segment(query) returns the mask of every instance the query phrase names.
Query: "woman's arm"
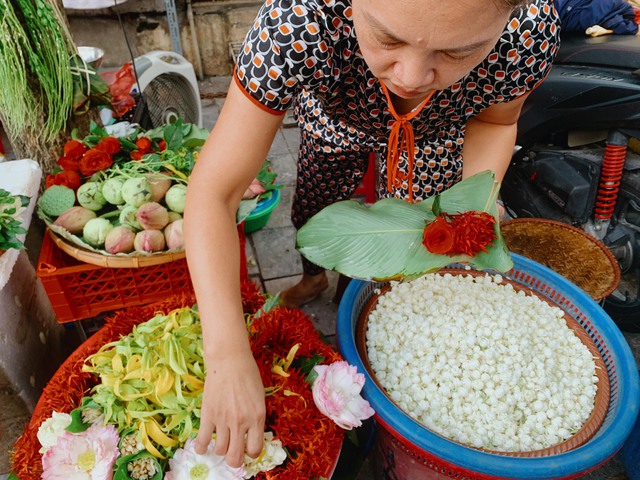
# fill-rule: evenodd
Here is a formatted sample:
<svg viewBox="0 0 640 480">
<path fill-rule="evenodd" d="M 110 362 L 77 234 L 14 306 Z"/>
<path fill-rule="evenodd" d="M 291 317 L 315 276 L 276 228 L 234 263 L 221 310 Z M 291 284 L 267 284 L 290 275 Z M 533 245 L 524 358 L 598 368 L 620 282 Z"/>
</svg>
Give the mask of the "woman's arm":
<svg viewBox="0 0 640 480">
<path fill-rule="evenodd" d="M 232 80 L 224 106 L 214 128 L 201 151 L 188 184 L 184 224 L 187 259 L 202 321 L 205 361 L 207 368 L 199 434 L 196 440 L 196 450 L 203 454 L 216 431 L 216 454 L 225 455 L 228 465 L 236 467 L 243 463 L 245 451 L 255 457 L 262 451 L 265 410 L 263 385 L 250 349 L 243 315 L 239 276 L 240 256 L 236 222 L 236 212 L 243 193 L 261 167 L 283 117 L 262 110 L 248 99 Z"/>
<path fill-rule="evenodd" d="M 517 122 L 523 105 L 528 95 L 528 93 L 508 103 L 495 104 L 468 121 L 465 134 L 463 150 L 463 178 L 467 178 L 482 171 L 489 169 L 494 171 L 498 182 L 502 181 L 510 162 L 515 144 L 517 131 Z"/>
</svg>

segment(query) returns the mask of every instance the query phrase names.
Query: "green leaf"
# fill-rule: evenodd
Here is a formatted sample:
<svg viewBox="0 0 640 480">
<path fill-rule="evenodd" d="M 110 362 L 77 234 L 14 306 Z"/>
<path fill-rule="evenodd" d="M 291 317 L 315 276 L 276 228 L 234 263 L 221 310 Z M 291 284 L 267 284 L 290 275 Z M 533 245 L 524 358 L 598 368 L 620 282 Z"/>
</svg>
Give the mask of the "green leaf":
<svg viewBox="0 0 640 480">
<path fill-rule="evenodd" d="M 164 132 L 164 137 L 168 150 L 175 150 L 179 149 L 182 145 L 183 138 L 182 127 L 182 120 L 178 119 L 173 123 L 166 126 Z"/>
<path fill-rule="evenodd" d="M 259 199 L 258 197 L 255 197 L 251 199 L 243 199 L 240 203 L 237 211 L 236 218 L 236 222 L 239 224 L 246 219 L 249 215 L 257 206 Z"/>
<path fill-rule="evenodd" d="M 297 248 L 307 259 L 316 264 L 354 278 L 383 280 L 405 278 L 414 278 L 456 262 L 467 262 L 479 269 L 492 269 L 503 272 L 508 271 L 513 265 L 499 230 L 497 209 L 495 202 L 499 189 L 492 172 L 486 171 L 468 178 L 442 193 L 439 200 L 442 211 L 453 214 L 471 210 L 488 212 L 496 218 L 495 230 L 498 237 L 488 249 L 488 253 L 482 252 L 473 257 L 461 255 L 452 257 L 429 253 L 422 243 L 422 235 L 426 222 L 432 222 L 435 216 L 431 208 L 435 201 L 434 196 L 415 205 L 396 198 L 382 199 L 368 208 L 354 201 L 339 202 L 327 207 L 310 219 L 297 235 Z"/>
</svg>

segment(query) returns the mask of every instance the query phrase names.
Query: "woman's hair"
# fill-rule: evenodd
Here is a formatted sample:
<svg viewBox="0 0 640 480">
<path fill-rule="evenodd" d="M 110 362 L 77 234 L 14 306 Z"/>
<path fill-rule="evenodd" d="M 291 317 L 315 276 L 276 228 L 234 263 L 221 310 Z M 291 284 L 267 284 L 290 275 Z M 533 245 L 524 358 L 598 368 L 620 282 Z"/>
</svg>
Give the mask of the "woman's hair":
<svg viewBox="0 0 640 480">
<path fill-rule="evenodd" d="M 499 7 L 503 7 L 508 8 L 512 10 L 515 9 L 520 8 L 531 2 L 531 0 L 494 0 L 495 2 Z"/>
</svg>

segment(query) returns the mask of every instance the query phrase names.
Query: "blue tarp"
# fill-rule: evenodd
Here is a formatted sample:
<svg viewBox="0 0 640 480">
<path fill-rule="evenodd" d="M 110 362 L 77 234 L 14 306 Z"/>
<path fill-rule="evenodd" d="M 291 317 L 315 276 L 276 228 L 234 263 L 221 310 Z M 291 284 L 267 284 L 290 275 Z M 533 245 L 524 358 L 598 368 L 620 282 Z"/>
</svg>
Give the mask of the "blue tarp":
<svg viewBox="0 0 640 480">
<path fill-rule="evenodd" d="M 560 16 L 562 31 L 583 32 L 589 27 L 596 25 L 611 30 L 616 34 L 630 34 L 635 35 L 638 31 L 638 26 L 635 22 L 635 12 L 632 6 L 624 0 L 555 0 L 555 4 Z"/>
</svg>

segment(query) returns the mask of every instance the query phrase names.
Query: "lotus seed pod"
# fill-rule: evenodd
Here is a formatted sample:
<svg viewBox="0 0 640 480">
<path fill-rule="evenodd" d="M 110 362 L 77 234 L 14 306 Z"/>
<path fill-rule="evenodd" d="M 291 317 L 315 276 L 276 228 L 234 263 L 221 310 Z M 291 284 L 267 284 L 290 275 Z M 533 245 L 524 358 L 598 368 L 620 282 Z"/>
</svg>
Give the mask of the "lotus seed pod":
<svg viewBox="0 0 640 480">
<path fill-rule="evenodd" d="M 164 198 L 166 193 L 171 186 L 172 181 L 171 178 L 166 175 L 162 174 L 148 174 L 147 178 L 151 191 L 151 195 L 150 202 L 160 202 Z"/>
<path fill-rule="evenodd" d="M 106 201 L 101 191 L 103 186 L 97 182 L 87 182 L 79 187 L 77 191 L 77 197 L 80 205 L 90 210 L 97 211 L 104 207 Z"/>
<path fill-rule="evenodd" d="M 45 214 L 56 217 L 60 215 L 65 211 L 72 207 L 75 203 L 75 192 L 70 188 L 60 185 L 53 185 L 44 191 L 42 195 L 38 200 L 38 206 L 43 210 Z"/>
<path fill-rule="evenodd" d="M 144 230 L 162 230 L 169 222 L 169 217 L 167 209 L 158 203 L 154 202 L 150 202 L 144 204 L 139 207 L 136 213 L 136 218 Z"/>
<path fill-rule="evenodd" d="M 122 195 L 127 205 L 138 207 L 150 200 L 151 196 L 151 189 L 147 180 L 145 177 L 137 177 L 126 180 L 122 188 Z"/>
<path fill-rule="evenodd" d="M 54 221 L 53 225 L 59 226 L 65 229 L 72 234 L 77 234 L 82 233 L 84 227 L 89 220 L 96 218 L 96 213 L 93 211 L 81 206 L 74 206 L 64 212 Z"/>
<path fill-rule="evenodd" d="M 142 230 L 142 227 L 138 221 L 136 215 L 138 208 L 130 205 L 126 205 L 121 211 L 119 217 L 119 223 L 124 226 L 128 226 L 137 231 Z"/>
<path fill-rule="evenodd" d="M 134 247 L 136 251 L 143 252 L 154 252 L 164 250 L 166 245 L 163 232 L 159 230 L 142 230 L 136 234 L 134 241 Z"/>
<path fill-rule="evenodd" d="M 106 236 L 113 230 L 113 226 L 108 219 L 102 218 L 96 218 L 88 221 L 83 228 L 83 236 L 85 241 L 89 244 L 95 247 L 101 247 L 105 242 Z"/>
<path fill-rule="evenodd" d="M 166 245 L 168 249 L 173 249 L 184 248 L 183 221 L 184 220 L 180 219 L 173 222 L 167 225 L 164 231 L 165 241 L 166 239 Z"/>
<path fill-rule="evenodd" d="M 122 253 L 130 253 L 134 248 L 135 233 L 128 227 L 124 226 L 118 226 L 109 232 L 105 239 L 105 250 L 111 254 Z"/>
<path fill-rule="evenodd" d="M 176 212 L 170 211 L 168 211 L 169 219 L 169 223 L 179 220 L 183 218 L 181 214 Z"/>
<path fill-rule="evenodd" d="M 121 205 L 125 203 L 124 199 L 122 195 L 122 188 L 125 182 L 125 179 L 121 177 L 115 177 L 109 179 L 104 182 L 102 189 L 102 193 L 104 197 L 107 202 L 113 205 Z"/>
<path fill-rule="evenodd" d="M 165 196 L 165 201 L 170 210 L 179 213 L 183 213 L 185 208 L 186 186 L 180 184 L 176 184 L 171 187 L 167 192 Z"/>
</svg>

